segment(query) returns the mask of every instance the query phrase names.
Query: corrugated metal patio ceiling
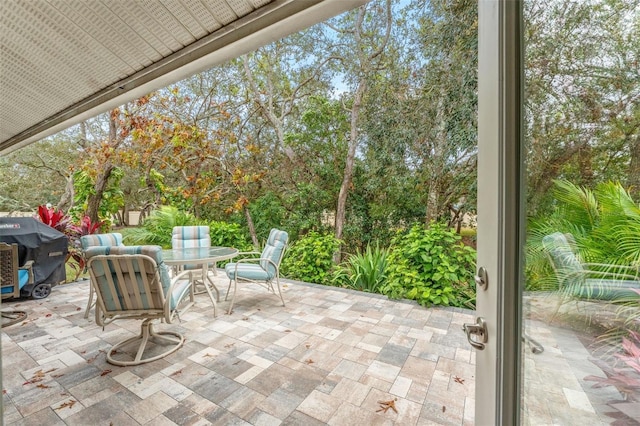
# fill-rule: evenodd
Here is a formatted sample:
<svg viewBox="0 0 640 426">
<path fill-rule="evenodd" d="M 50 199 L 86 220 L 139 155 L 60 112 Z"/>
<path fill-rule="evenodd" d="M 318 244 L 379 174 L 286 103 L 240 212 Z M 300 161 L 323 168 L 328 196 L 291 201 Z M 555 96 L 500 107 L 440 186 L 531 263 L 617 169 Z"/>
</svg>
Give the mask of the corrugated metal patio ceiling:
<svg viewBox="0 0 640 426">
<path fill-rule="evenodd" d="M 50 0 L 1 0 L 0 8 L 0 152 L 7 153 L 138 97 L 235 57 L 367 2 L 367 0 Z"/>
</svg>

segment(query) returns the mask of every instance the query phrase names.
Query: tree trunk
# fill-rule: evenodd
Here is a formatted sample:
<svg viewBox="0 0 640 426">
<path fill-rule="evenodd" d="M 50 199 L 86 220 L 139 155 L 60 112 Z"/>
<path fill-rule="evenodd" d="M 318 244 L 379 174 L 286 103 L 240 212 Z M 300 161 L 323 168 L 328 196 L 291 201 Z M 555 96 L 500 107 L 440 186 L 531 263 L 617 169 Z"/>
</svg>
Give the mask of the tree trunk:
<svg viewBox="0 0 640 426">
<path fill-rule="evenodd" d="M 58 203 L 57 208 L 62 211 L 67 212 L 73 207 L 75 191 L 74 193 L 74 186 L 73 175 L 66 176 L 66 181 L 65 190 Z"/>
<path fill-rule="evenodd" d="M 243 208 L 247 222 L 251 237 L 253 245 L 257 251 L 260 247 L 255 228 L 249 209 L 247 205 L 246 204 Z"/>
<path fill-rule="evenodd" d="M 107 187 L 110 176 L 115 167 L 111 162 L 106 162 L 98 173 L 94 187 L 95 193 L 88 197 L 86 214 L 90 219 L 92 223 L 99 222 L 99 209 L 103 195 Z M 112 110 L 109 119 L 109 145 L 113 147 L 117 145 L 117 110 Z"/>
<path fill-rule="evenodd" d="M 443 159 L 445 150 L 444 148 L 447 142 L 446 121 L 444 100 L 446 96 L 446 91 L 444 88 L 439 95 L 436 117 L 436 122 L 438 126 L 433 142 L 433 147 L 432 154 L 436 165 L 441 165 L 447 162 Z M 437 220 L 440 208 L 439 191 L 440 179 L 439 177 L 443 170 L 437 170 L 443 168 L 435 166 L 436 170 L 432 170 L 428 171 L 430 178 L 428 184 L 428 191 L 426 203 L 425 222 L 427 226 L 433 221 Z"/>
<path fill-rule="evenodd" d="M 366 81 L 363 77 L 359 83 L 355 93 L 353 105 L 351 111 L 351 122 L 350 137 L 344 171 L 343 178 L 338 197 L 335 221 L 335 237 L 340 240 L 342 237 L 346 213 L 346 205 L 349 190 L 352 184 L 353 170 L 359 135 L 358 128 L 358 122 L 363 96 L 366 90 Z M 340 256 L 341 249 L 334 254 L 334 262 L 339 263 L 341 255 Z"/>
<path fill-rule="evenodd" d="M 104 166 L 103 172 L 99 174 L 96 180 L 94 187 L 95 193 L 89 196 L 86 214 L 90 219 L 92 223 L 99 222 L 99 209 L 104 191 L 106 190 L 111 173 L 115 169 L 113 165 L 109 164 Z"/>
<path fill-rule="evenodd" d="M 640 197 L 640 137 L 637 135 L 634 137 L 629 138 L 630 156 L 630 161 L 627 179 L 626 183 L 630 194 L 636 203 L 639 201 Z"/>
</svg>

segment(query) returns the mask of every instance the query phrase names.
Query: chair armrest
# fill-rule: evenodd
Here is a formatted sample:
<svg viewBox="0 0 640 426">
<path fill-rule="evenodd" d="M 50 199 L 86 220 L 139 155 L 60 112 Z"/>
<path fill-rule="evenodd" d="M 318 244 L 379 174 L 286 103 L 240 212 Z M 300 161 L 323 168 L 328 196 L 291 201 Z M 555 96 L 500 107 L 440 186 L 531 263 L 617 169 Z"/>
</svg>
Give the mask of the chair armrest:
<svg viewBox="0 0 640 426">
<path fill-rule="evenodd" d="M 170 314 L 170 304 L 173 292 L 175 287 L 178 282 L 182 280 L 186 277 L 193 273 L 193 270 L 183 270 L 173 277 L 170 277 L 170 285 L 167 291 L 164 295 L 165 300 L 164 303 L 165 316 Z M 184 297 L 184 293 L 179 295 L 178 302 Z M 185 293 L 189 288 L 189 286 L 185 287 Z"/>
<path fill-rule="evenodd" d="M 241 259 L 235 262 L 234 261 L 235 265 L 234 272 L 237 274 L 238 265 L 244 263 L 258 263 L 263 261 L 267 262 L 272 265 L 275 269 L 277 275 L 279 272 L 279 267 L 271 260 L 267 258 L 247 258 L 245 259 Z"/>
<path fill-rule="evenodd" d="M 245 256 L 238 259 L 239 258 L 233 259 L 231 259 L 232 262 L 236 262 L 236 263 L 241 261 L 244 260 L 256 259 L 256 255 L 260 256 L 262 253 L 258 251 L 240 251 L 242 252 L 238 252 L 238 256 Z"/>
</svg>

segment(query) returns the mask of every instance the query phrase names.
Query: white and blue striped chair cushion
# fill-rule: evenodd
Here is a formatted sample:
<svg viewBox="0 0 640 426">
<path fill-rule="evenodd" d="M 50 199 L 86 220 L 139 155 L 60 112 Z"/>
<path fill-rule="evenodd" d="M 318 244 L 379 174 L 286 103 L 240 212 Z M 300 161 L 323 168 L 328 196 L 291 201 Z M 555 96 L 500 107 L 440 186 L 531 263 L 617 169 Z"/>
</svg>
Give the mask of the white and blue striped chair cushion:
<svg viewBox="0 0 640 426">
<path fill-rule="evenodd" d="M 94 234 L 81 236 L 80 241 L 82 249 L 86 251 L 89 247 L 102 246 L 123 246 L 123 237 L 121 233 L 107 233 L 105 234 Z"/>
<path fill-rule="evenodd" d="M 132 266 L 137 283 L 137 290 L 141 296 L 142 306 L 131 306 L 127 308 L 133 310 L 140 309 L 161 308 L 162 304 L 156 294 L 147 295 L 141 280 L 140 272 L 144 270 L 152 282 L 155 277 L 156 267 L 165 296 L 171 298 L 170 309 L 175 309 L 182 296 L 190 285 L 189 280 L 183 280 L 176 284 L 171 295 L 166 295 L 171 285 L 171 281 L 166 264 L 162 261 L 162 248 L 158 246 L 98 246 L 88 248 L 85 253 L 88 260 L 95 256 L 102 255 L 131 255 L 140 254 L 148 256 L 154 261 L 156 265 L 143 258 L 132 258 Z M 116 303 L 114 297 L 108 290 L 106 274 L 110 273 L 115 283 L 118 279 L 115 268 L 105 271 L 100 263 L 93 265 L 93 271 L 96 278 L 96 285 L 100 288 L 104 303 L 107 310 L 122 310 L 125 300 L 120 291 L 122 286 L 116 287 L 118 303 Z M 124 261 L 119 262 L 120 269 L 130 277 L 128 264 Z"/>
<path fill-rule="evenodd" d="M 206 247 L 211 247 L 210 228 L 204 225 L 202 226 L 177 226 L 172 229 L 172 248 L 175 249 L 187 248 Z M 193 269 L 200 269 L 200 265 L 184 265 L 182 269 L 188 270 Z"/>
<path fill-rule="evenodd" d="M 209 232 L 209 226 L 175 226 L 172 231 L 172 248 L 183 248 L 206 247 L 211 247 L 211 240 Z"/>
<path fill-rule="evenodd" d="M 246 279 L 268 281 L 274 278 L 277 272 L 276 268 L 279 264 L 288 240 L 288 232 L 276 229 L 272 229 L 266 244 L 261 254 L 260 259 L 269 259 L 271 262 L 263 260 L 256 264 L 246 263 L 239 263 L 237 269 L 238 273 L 238 277 Z M 225 266 L 225 270 L 229 278 L 235 280 L 236 263 L 230 263 Z"/>
</svg>

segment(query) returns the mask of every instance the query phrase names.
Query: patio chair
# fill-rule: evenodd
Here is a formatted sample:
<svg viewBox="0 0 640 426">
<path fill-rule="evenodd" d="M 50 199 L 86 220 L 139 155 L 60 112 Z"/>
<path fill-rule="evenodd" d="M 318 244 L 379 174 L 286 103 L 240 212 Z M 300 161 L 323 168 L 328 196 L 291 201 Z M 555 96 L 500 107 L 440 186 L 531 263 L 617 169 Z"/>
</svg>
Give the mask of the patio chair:
<svg viewBox="0 0 640 426">
<path fill-rule="evenodd" d="M 126 319 L 142 319 L 141 330 L 138 336 L 117 343 L 107 352 L 107 361 L 112 364 L 121 366 L 136 365 L 153 361 L 164 357 L 179 349 L 184 344 L 184 336 L 174 331 L 157 332 L 153 328 L 153 320 L 161 320 L 168 324 L 192 305 L 194 301 L 191 283 L 185 278 L 187 271 L 171 279 L 167 267 L 162 260 L 162 250 L 160 246 L 99 246 L 88 248 L 86 254 L 92 285 L 97 296 L 96 307 L 96 324 L 103 326 L 115 320 Z M 127 350 L 135 342 L 139 342 L 133 351 Z M 187 295 L 191 296 L 189 302 L 185 304 Z M 154 342 L 154 346 L 148 347 L 149 342 Z M 113 357 L 117 352 L 118 358 Z M 161 348 L 168 345 L 168 349 Z"/>
<path fill-rule="evenodd" d="M 172 229 L 172 249 L 195 248 L 211 248 L 211 243 L 210 230 L 209 226 L 204 225 L 200 226 L 177 226 Z M 194 284 L 200 284 L 205 285 L 204 280 L 207 277 L 202 277 L 202 269 L 200 265 L 183 265 L 176 272 L 183 270 L 191 270 L 194 277 Z M 213 268 L 214 274 L 217 267 L 214 263 L 214 265 L 207 265 L 207 273 L 210 266 Z"/>
<path fill-rule="evenodd" d="M 80 242 L 83 253 L 85 253 L 88 248 L 101 246 L 103 247 L 124 246 L 123 241 L 123 237 L 121 233 L 106 233 L 104 234 L 94 234 L 81 236 Z M 88 318 L 89 313 L 91 309 L 95 304 L 94 297 L 94 290 L 92 285 L 90 285 L 90 293 L 86 309 L 85 310 L 84 319 Z M 85 260 L 86 262 L 86 255 Z"/>
<path fill-rule="evenodd" d="M 557 232 L 544 237 L 542 241 L 558 280 L 559 289 L 568 295 L 583 299 L 615 301 L 626 301 L 640 298 L 639 294 L 632 289 L 640 290 L 640 269 L 635 267 L 582 262 L 572 248 L 573 238 L 570 234 L 564 234 Z"/>
<path fill-rule="evenodd" d="M 21 289 L 26 285 L 34 283 L 33 265 L 34 261 L 30 260 L 23 265 L 19 267 L 18 250 L 18 245 L 14 244 L 0 243 L 0 275 L 1 299 L 20 298 Z"/>
<path fill-rule="evenodd" d="M 232 263 L 228 263 L 225 267 L 225 271 L 230 281 L 225 298 L 227 300 L 233 283 L 233 294 L 229 308 L 227 313 L 231 314 L 237 292 L 238 280 L 260 283 L 264 285 L 271 293 L 275 294 L 274 280 L 283 306 L 285 305 L 280 286 L 279 277 L 279 269 L 281 261 L 284 256 L 285 251 L 288 240 L 288 236 L 287 232 L 280 230 L 272 229 L 265 246 L 262 252 L 249 252 L 239 253 L 239 255 L 252 256 L 244 258 Z"/>
</svg>

